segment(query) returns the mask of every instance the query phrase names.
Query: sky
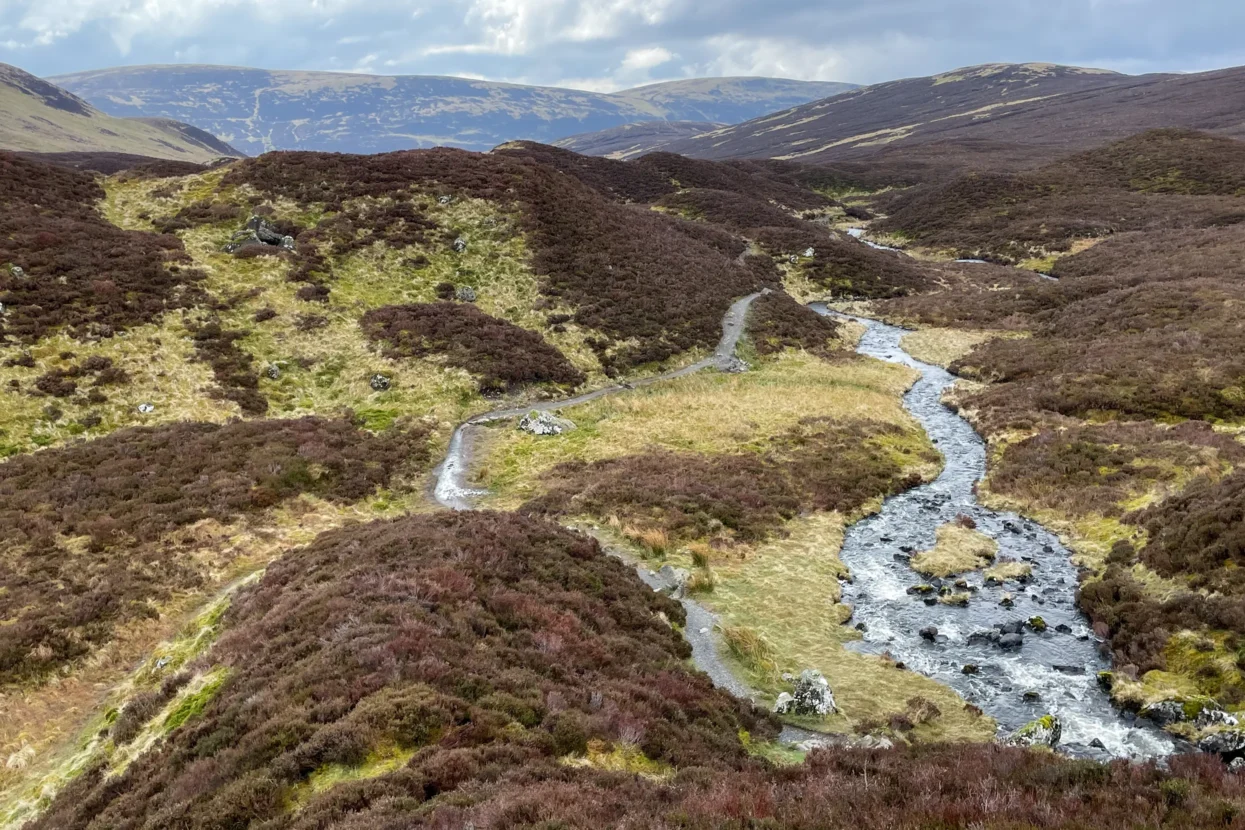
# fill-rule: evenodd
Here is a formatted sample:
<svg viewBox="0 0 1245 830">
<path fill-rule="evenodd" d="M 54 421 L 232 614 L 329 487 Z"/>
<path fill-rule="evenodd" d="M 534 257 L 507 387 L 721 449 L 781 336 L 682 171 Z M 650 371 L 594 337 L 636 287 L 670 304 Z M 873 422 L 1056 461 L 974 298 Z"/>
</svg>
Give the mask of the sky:
<svg viewBox="0 0 1245 830">
<path fill-rule="evenodd" d="M 1245 3 L 1237 0 L 732 0 L 239 0 L 0 0 L 0 61 L 46 76 L 126 64 L 205 63 L 280 69 L 330 70 L 392 74 L 433 74 L 610 91 L 658 81 L 702 76 L 755 75 L 866 84 L 988 62 L 1047 62 L 1100 67 L 1132 73 L 1196 71 L 1245 64 Z"/>
</svg>

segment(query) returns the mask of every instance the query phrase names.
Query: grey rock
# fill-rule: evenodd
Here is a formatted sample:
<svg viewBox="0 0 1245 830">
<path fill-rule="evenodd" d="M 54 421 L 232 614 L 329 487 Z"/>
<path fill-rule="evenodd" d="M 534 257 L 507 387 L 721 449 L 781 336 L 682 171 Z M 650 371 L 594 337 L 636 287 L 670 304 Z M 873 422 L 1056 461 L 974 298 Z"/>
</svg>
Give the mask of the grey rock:
<svg viewBox="0 0 1245 830">
<path fill-rule="evenodd" d="M 1158 725 L 1163 726 L 1174 723 L 1183 722 L 1187 719 L 1184 710 L 1184 705 L 1180 701 L 1166 700 L 1144 706 L 1139 713 L 1139 717 L 1150 720 Z"/>
<path fill-rule="evenodd" d="M 747 362 L 735 356 L 731 356 L 723 361 L 720 366 L 720 371 L 732 374 L 737 374 L 746 373 L 751 368 Z"/>
<path fill-rule="evenodd" d="M 149 414 L 155 411 L 155 405 L 148 403 L 143 403 L 138 406 L 138 412 L 144 414 Z"/>
<path fill-rule="evenodd" d="M 533 411 L 521 418 L 517 428 L 532 435 L 545 436 L 560 435 L 576 428 L 575 424 L 569 420 L 557 416 L 549 412 Z"/>
<path fill-rule="evenodd" d="M 293 237 L 289 235 L 282 237 L 280 245 L 283 249 L 291 251 L 295 250 L 295 241 Z"/>
<path fill-rule="evenodd" d="M 808 716 L 826 716 L 837 712 L 837 706 L 827 680 L 819 671 L 808 669 L 803 671 L 795 682 L 792 693 L 780 695 L 774 711 L 779 714 L 790 714 Z"/>
<path fill-rule="evenodd" d="M 1058 718 L 1048 714 L 1020 728 L 1007 737 L 1003 742 L 1009 745 L 1024 747 L 1046 746 L 1053 749 L 1059 742 L 1062 732 L 1062 724 Z"/>
<path fill-rule="evenodd" d="M 979 674 L 980 670 L 979 666 L 972 664 L 967 664 L 962 667 L 962 673 L 965 675 L 974 675 Z"/>
<path fill-rule="evenodd" d="M 10 273 L 14 278 L 19 280 L 24 279 L 25 275 L 24 269 L 16 265 L 12 265 L 10 268 Z"/>
<path fill-rule="evenodd" d="M 922 639 L 931 642 L 935 642 L 938 637 L 938 628 L 931 626 L 920 630 L 919 634 Z"/>
<path fill-rule="evenodd" d="M 1245 752 L 1245 730 L 1235 729 L 1228 729 L 1207 735 L 1197 742 L 1198 749 L 1204 752 L 1223 756 L 1230 755 L 1235 755 Z"/>
<path fill-rule="evenodd" d="M 265 370 L 265 376 L 271 380 L 278 380 L 281 376 L 281 371 L 278 365 L 274 364 L 269 364 Z"/>
<path fill-rule="evenodd" d="M 464 253 L 467 248 L 467 241 L 461 237 L 457 237 L 454 241 L 452 245 L 453 250 L 457 253 Z"/>
<path fill-rule="evenodd" d="M 866 735 L 858 738 L 851 742 L 850 746 L 855 748 L 888 750 L 893 749 L 894 745 L 892 741 L 882 736 Z"/>
<path fill-rule="evenodd" d="M 475 302 L 477 299 L 477 292 L 473 287 L 466 285 L 461 285 L 456 288 L 455 293 L 455 297 L 458 301 L 465 302 Z"/>
<path fill-rule="evenodd" d="M 1019 634 L 1005 634 L 1000 637 L 998 644 L 1005 649 L 1019 649 L 1023 644 L 1023 637 Z"/>
<path fill-rule="evenodd" d="M 447 206 L 453 202 L 453 197 L 448 195 L 444 195 L 438 198 L 438 204 L 442 206 Z"/>
<path fill-rule="evenodd" d="M 1232 760 L 1229 765 L 1229 771 L 1235 774 L 1239 774 L 1243 770 L 1245 770 L 1245 758 L 1237 757 Z"/>
<path fill-rule="evenodd" d="M 810 259 L 815 257 L 815 250 L 813 247 L 809 247 L 803 252 L 803 256 Z"/>
<path fill-rule="evenodd" d="M 1036 702 L 1041 700 L 1041 696 L 1039 692 L 1035 691 L 1027 691 L 1022 694 L 1022 701 L 1029 703 Z"/>
<path fill-rule="evenodd" d="M 687 583 L 690 578 L 689 572 L 683 569 L 673 567 L 672 565 L 666 564 L 657 572 L 658 576 L 662 581 L 666 587 L 666 589 L 676 596 L 682 596 L 685 592 Z"/>
<path fill-rule="evenodd" d="M 386 391 L 391 388 L 392 382 L 390 378 L 382 374 L 377 373 L 371 376 L 369 383 L 372 390 L 379 392 Z"/>
<path fill-rule="evenodd" d="M 1220 708 L 1215 704 L 1208 704 L 1203 707 L 1194 718 L 1194 722 L 1197 727 L 1204 729 L 1214 726 L 1229 726 L 1234 727 L 1239 725 L 1239 719 Z"/>
<path fill-rule="evenodd" d="M 1107 748 L 1105 744 L 1099 738 L 1095 738 L 1090 741 L 1089 746 L 1097 749 L 1105 751 Z"/>
</svg>

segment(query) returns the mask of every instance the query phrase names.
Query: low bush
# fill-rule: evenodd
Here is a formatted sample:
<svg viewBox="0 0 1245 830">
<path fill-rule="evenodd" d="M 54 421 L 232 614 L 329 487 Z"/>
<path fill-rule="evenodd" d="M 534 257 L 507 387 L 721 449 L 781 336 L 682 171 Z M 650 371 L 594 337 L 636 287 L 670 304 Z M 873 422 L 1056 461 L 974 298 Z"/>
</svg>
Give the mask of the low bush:
<svg viewBox="0 0 1245 830">
<path fill-rule="evenodd" d="M 788 348 L 803 350 L 822 358 L 831 359 L 845 355 L 838 342 L 839 324 L 833 319 L 815 312 L 794 300 L 784 293 L 774 293 L 757 298 L 750 307 L 747 324 L 749 336 L 758 352 L 763 355 L 773 354 Z"/>
<path fill-rule="evenodd" d="M 352 502 L 387 484 L 399 470 L 425 465 L 429 456 L 426 429 L 420 428 L 374 436 L 345 421 L 308 418 L 214 425 L 193 423 L 123 430 L 102 438 L 13 458 L 0 465 L 0 544 L 7 552 L 0 564 L 0 618 L 10 621 L 0 628 L 0 683 L 36 678 L 108 641 L 119 623 L 156 613 L 152 602 L 200 585 L 204 577 L 189 549 L 159 543 L 167 533 L 209 518 L 221 522 L 262 512 L 303 492 L 338 502 Z"/>
<path fill-rule="evenodd" d="M 491 316 L 468 303 L 439 302 L 385 307 L 367 312 L 361 320 L 362 329 L 370 339 L 384 344 L 386 356 L 404 358 L 443 355 L 450 364 L 465 369 L 478 377 L 482 393 L 497 394 L 514 389 L 524 384 L 548 382 L 570 387 L 579 386 L 586 379 L 564 355 L 537 333 Z"/>
</svg>

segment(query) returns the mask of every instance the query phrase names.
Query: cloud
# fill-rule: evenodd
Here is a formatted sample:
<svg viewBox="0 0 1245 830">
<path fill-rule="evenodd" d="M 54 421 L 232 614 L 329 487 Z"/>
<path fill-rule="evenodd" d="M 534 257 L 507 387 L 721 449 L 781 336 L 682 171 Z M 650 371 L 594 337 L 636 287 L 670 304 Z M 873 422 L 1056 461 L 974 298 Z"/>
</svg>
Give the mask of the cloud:
<svg viewBox="0 0 1245 830">
<path fill-rule="evenodd" d="M 1238 33 L 1245 30 L 1245 4 L 1219 0 L 1031 0 L 769 0 L 603 0 L 0 0 L 0 57 L 44 76 L 126 63 L 165 63 L 183 60 L 291 69 L 382 70 L 416 74 L 459 74 L 547 83 L 568 79 L 582 89 L 611 89 L 674 77 L 717 74 L 762 75 L 866 83 L 996 61 L 1043 61 L 1102 66 L 1136 72 L 1196 70 L 1245 61 Z"/>
<path fill-rule="evenodd" d="M 627 52 L 620 67 L 625 71 L 643 71 L 651 69 L 673 60 L 676 56 L 667 49 L 660 47 L 648 47 L 650 48 L 635 49 Z"/>
</svg>

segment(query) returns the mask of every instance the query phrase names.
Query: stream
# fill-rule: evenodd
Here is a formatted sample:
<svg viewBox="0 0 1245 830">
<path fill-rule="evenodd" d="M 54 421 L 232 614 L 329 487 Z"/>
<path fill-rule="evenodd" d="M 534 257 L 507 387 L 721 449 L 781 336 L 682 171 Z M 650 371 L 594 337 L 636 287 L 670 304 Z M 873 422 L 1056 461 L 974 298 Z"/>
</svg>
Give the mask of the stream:
<svg viewBox="0 0 1245 830">
<path fill-rule="evenodd" d="M 970 424 L 942 403 L 942 393 L 958 379 L 942 368 L 917 361 L 902 349 L 901 340 L 909 331 L 868 319 L 849 317 L 867 327 L 857 349 L 861 354 L 916 369 L 922 376 L 904 397 L 905 408 L 917 419 L 946 460 L 937 480 L 888 499 L 880 511 L 848 528 L 840 556 L 852 573 L 852 583 L 844 586 L 844 601 L 855 609 L 853 623 L 863 625 L 863 639 L 849 646 L 868 654 L 889 654 L 911 669 L 951 687 L 998 722 L 1002 731 L 1011 731 L 1047 713 L 1058 716 L 1064 725 L 1060 751 L 1086 757 L 1153 757 L 1173 753 L 1173 742 L 1157 729 L 1124 721 L 1097 685 L 1096 673 L 1111 667 L 1098 653 L 1098 643 L 1074 601 L 1079 578 L 1070 554 L 1052 531 L 1015 514 L 992 511 L 979 503 L 974 492 L 986 469 L 986 445 Z M 933 548 L 936 528 L 963 515 L 975 520 L 977 530 L 999 543 L 999 558 L 1023 561 L 1033 568 L 1028 584 L 987 585 L 979 572 L 966 576 L 974 591 L 968 606 L 927 605 L 924 597 L 908 591 L 929 581 L 908 566 L 908 552 Z M 1049 628 L 1040 635 L 1026 626 L 1021 647 L 1007 650 L 972 634 L 1041 616 Z M 922 637 L 920 631 L 933 625 L 938 631 L 934 642 Z M 844 317 L 817 303 L 811 307 L 820 314 Z M 1011 609 L 1000 604 L 1007 593 L 1015 600 Z M 964 674 L 964 666 L 977 666 L 977 674 Z"/>
<path fill-rule="evenodd" d="M 969 424 L 941 402 L 942 393 L 958 379 L 942 368 L 917 361 L 902 349 L 901 340 L 909 331 L 872 320 L 838 314 L 820 303 L 810 306 L 819 313 L 854 320 L 867 327 L 857 349 L 861 354 L 916 369 L 922 376 L 906 394 L 903 403 L 945 457 L 945 467 L 936 480 L 888 499 L 879 512 L 848 528 L 840 556 L 852 573 L 852 582 L 844 586 L 844 601 L 856 609 L 853 619 L 863 637 L 849 646 L 867 654 L 889 654 L 910 669 L 946 684 L 997 721 L 1003 734 L 1046 714 L 1055 714 L 1063 722 L 1062 753 L 1091 758 L 1165 756 L 1176 748 L 1162 731 L 1121 718 L 1097 683 L 1097 672 L 1110 668 L 1075 601 L 1078 576 L 1069 551 L 1044 527 L 1014 514 L 995 512 L 978 503 L 974 489 L 986 471 L 986 445 Z M 517 418 L 532 411 L 553 411 L 711 368 L 727 369 L 744 330 L 747 312 L 758 293 L 737 300 L 723 318 L 722 337 L 713 354 L 687 367 L 563 399 L 497 409 L 471 418 L 455 429 L 431 493 L 442 507 L 470 511 L 483 492 L 467 486 L 467 474 L 479 430 L 488 422 Z M 908 566 L 908 552 L 932 548 L 937 528 L 962 516 L 972 517 L 978 530 L 999 543 L 999 558 L 1029 563 L 1033 574 L 1027 584 L 986 585 L 980 572 L 966 577 L 973 590 L 968 607 L 931 604 L 908 590 L 927 581 Z M 693 647 L 695 664 L 720 686 L 741 697 L 751 694 L 719 657 L 714 616 L 692 600 L 684 599 L 689 621 L 685 633 Z M 972 635 L 1041 615 L 1049 627 L 1042 634 L 1025 627 L 1021 647 L 1008 650 Z M 654 588 L 663 588 L 657 575 L 640 566 L 636 573 Z M 938 633 L 932 642 L 920 634 L 933 625 Z M 791 729 L 790 740 L 801 740 L 811 734 Z M 1015 601 L 1011 609 L 1000 605 L 1006 593 Z M 964 666 L 976 666 L 975 674 L 964 674 Z"/>
</svg>

